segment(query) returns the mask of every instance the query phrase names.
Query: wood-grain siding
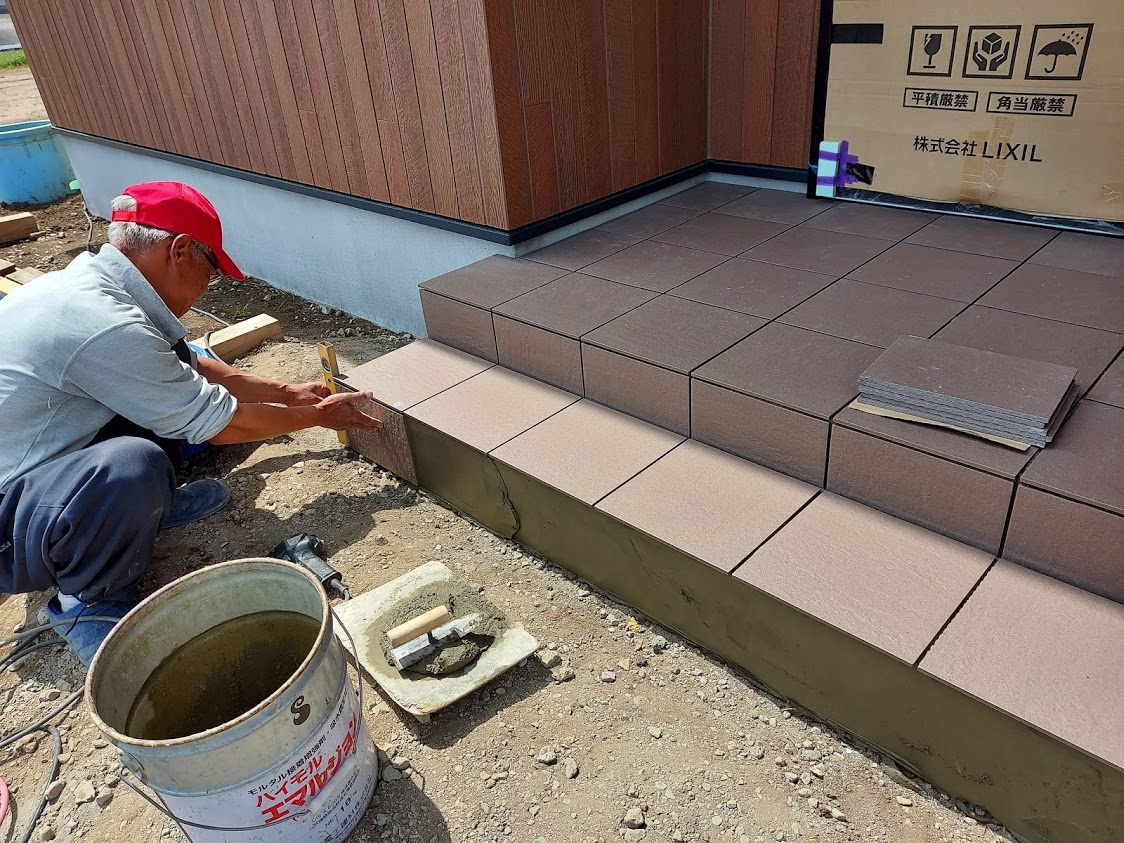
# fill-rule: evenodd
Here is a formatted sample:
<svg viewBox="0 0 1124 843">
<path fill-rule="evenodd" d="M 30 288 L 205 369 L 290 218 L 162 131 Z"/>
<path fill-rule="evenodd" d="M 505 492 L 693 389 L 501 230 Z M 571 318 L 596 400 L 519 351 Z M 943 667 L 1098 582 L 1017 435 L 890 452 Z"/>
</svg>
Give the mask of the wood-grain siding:
<svg viewBox="0 0 1124 843">
<path fill-rule="evenodd" d="M 715 159 L 798 168 L 807 166 L 815 77 L 815 66 L 820 0 L 711 0 L 710 65 L 709 156 Z"/>
<path fill-rule="evenodd" d="M 511 228 L 501 161 L 485 0 L 135 0 L 124 4 L 94 0 L 12 0 L 9 4 L 51 119 L 60 127 L 499 228 Z"/>
</svg>

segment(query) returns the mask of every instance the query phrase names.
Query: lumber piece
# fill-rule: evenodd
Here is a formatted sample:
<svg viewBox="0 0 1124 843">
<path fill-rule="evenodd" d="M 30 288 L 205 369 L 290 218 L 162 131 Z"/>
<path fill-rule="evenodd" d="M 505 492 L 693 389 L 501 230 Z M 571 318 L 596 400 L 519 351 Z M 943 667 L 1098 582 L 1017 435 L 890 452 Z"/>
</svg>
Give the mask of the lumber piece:
<svg viewBox="0 0 1124 843">
<path fill-rule="evenodd" d="M 22 285 L 4 276 L 0 276 L 0 298 L 12 293 L 21 288 Z"/>
<path fill-rule="evenodd" d="M 21 212 L 0 217 L 0 243 L 7 243 L 26 238 L 38 231 L 37 221 L 34 215 L 28 212 Z"/>
<path fill-rule="evenodd" d="M 15 270 L 7 274 L 6 278 L 18 284 L 25 284 L 43 275 L 43 272 L 37 269 L 29 268 L 16 268 Z"/>
<path fill-rule="evenodd" d="M 261 314 L 212 333 L 209 340 L 211 349 L 218 357 L 227 362 L 255 348 L 268 339 L 281 339 L 284 333 L 278 320 L 266 314 Z"/>
<path fill-rule="evenodd" d="M 0 276 L 6 275 L 17 269 L 16 265 L 13 263 L 4 259 L 0 258 Z"/>
</svg>

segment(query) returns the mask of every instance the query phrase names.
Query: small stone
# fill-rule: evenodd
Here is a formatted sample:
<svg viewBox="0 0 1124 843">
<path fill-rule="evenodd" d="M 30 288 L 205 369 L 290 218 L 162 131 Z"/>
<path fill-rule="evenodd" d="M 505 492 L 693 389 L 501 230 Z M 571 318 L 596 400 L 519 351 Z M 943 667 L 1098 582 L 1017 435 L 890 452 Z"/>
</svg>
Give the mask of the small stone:
<svg viewBox="0 0 1124 843">
<path fill-rule="evenodd" d="M 651 737 L 655 739 L 661 739 L 663 734 L 662 729 L 659 727 L 653 726 L 648 727 L 648 731 Z"/>
<path fill-rule="evenodd" d="M 95 799 L 96 803 L 99 807 L 104 809 L 112 802 L 114 795 L 112 791 L 106 788 L 99 791 Z"/>
<path fill-rule="evenodd" d="M 787 766 L 787 760 L 783 756 L 779 756 L 775 758 L 774 763 L 779 767 L 783 767 Z"/>
<path fill-rule="evenodd" d="M 605 670 L 601 673 L 600 680 L 604 683 L 608 683 L 610 684 L 615 682 L 617 678 L 616 673 L 610 670 Z"/>
<path fill-rule="evenodd" d="M 896 801 L 898 805 L 905 807 L 909 807 L 913 805 L 912 799 L 906 796 L 900 795 L 896 795 Z"/>
<path fill-rule="evenodd" d="M 819 751 L 812 749 L 806 749 L 802 752 L 802 756 L 805 761 L 809 761 L 816 762 L 822 760 L 823 756 Z"/>
<path fill-rule="evenodd" d="M 91 802 L 95 799 L 96 792 L 93 784 L 88 780 L 83 780 L 75 787 L 75 802 L 80 805 Z"/>
<path fill-rule="evenodd" d="M 823 778 L 826 774 L 825 768 L 821 765 L 816 765 L 811 768 L 811 772 L 818 778 Z"/>
<path fill-rule="evenodd" d="M 562 664 L 562 658 L 557 652 L 551 651 L 540 651 L 537 656 L 542 665 L 548 669 L 554 669 Z"/>
<path fill-rule="evenodd" d="M 572 667 L 565 665 L 552 671 L 552 678 L 555 683 L 563 683 L 568 682 L 574 679 L 576 675 Z"/>
<path fill-rule="evenodd" d="M 42 841 L 53 841 L 56 837 L 56 831 L 51 825 L 44 825 L 39 832 L 39 839 Z"/>
<path fill-rule="evenodd" d="M 847 816 L 840 810 L 838 808 L 832 807 L 830 810 L 830 815 L 833 819 L 837 821 L 846 823 L 848 820 Z"/>
<path fill-rule="evenodd" d="M 795 784 L 799 782 L 799 776 L 795 773 L 790 771 L 785 773 L 785 779 L 791 784 Z"/>
<path fill-rule="evenodd" d="M 669 644 L 666 638 L 661 635 L 655 635 L 651 640 L 650 645 L 653 652 L 657 654 L 664 652 L 668 648 Z"/>
<path fill-rule="evenodd" d="M 61 695 L 61 691 L 57 688 L 51 688 L 46 691 L 43 698 L 47 701 L 53 701 L 58 699 Z"/>
<path fill-rule="evenodd" d="M 811 797 L 812 793 L 811 789 L 807 787 L 802 787 L 797 791 L 797 795 L 803 798 Z"/>
<path fill-rule="evenodd" d="M 564 774 L 567 779 L 575 779 L 579 773 L 579 766 L 573 758 L 568 758 L 564 760 Z"/>
<path fill-rule="evenodd" d="M 765 754 L 761 748 L 757 747 L 751 747 L 747 753 L 748 757 L 754 760 L 760 760 L 764 758 Z"/>
<path fill-rule="evenodd" d="M 622 825 L 628 829 L 639 829 L 646 828 L 646 820 L 642 810 L 638 807 L 633 807 L 628 810 L 622 821 Z"/>
<path fill-rule="evenodd" d="M 400 780 L 403 776 L 401 772 L 392 766 L 386 766 L 382 772 L 382 779 L 386 782 L 390 782 Z"/>
<path fill-rule="evenodd" d="M 722 826 L 724 821 L 722 817 L 717 815 L 711 817 L 711 824 L 716 827 Z"/>
<path fill-rule="evenodd" d="M 558 759 L 557 753 L 555 749 L 551 747 L 543 747 L 538 753 L 535 760 L 539 763 L 545 765 L 553 765 L 557 763 Z"/>
<path fill-rule="evenodd" d="M 685 838 L 682 831 L 677 829 L 672 832 L 670 839 L 673 843 L 685 843 Z"/>
<path fill-rule="evenodd" d="M 59 798 L 67 783 L 63 780 L 54 780 L 48 787 L 46 791 L 46 798 L 52 802 Z"/>
<path fill-rule="evenodd" d="M 640 843 L 646 838 L 647 834 L 646 829 L 625 829 L 623 835 L 623 840 L 627 843 Z"/>
</svg>

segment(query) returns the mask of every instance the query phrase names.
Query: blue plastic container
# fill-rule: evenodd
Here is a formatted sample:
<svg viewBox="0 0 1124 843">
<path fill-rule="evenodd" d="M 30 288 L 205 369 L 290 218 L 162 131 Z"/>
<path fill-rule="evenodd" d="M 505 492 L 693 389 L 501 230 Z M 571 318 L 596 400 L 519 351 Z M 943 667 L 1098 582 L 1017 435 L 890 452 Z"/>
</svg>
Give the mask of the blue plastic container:
<svg viewBox="0 0 1124 843">
<path fill-rule="evenodd" d="M 54 201 L 73 192 L 70 185 L 74 175 L 64 148 L 48 119 L 0 125 L 0 202 L 7 203 L 43 204 Z"/>
</svg>

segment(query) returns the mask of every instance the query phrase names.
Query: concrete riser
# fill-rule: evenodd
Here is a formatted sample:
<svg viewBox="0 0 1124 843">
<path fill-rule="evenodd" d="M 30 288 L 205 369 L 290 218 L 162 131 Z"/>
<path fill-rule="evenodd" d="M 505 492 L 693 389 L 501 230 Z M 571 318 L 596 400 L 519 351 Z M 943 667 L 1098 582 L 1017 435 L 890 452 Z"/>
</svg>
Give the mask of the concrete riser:
<svg viewBox="0 0 1124 843">
<path fill-rule="evenodd" d="M 983 806 L 1015 833 L 1034 843 L 1109 843 L 1124 829 L 1124 774 L 922 673 L 917 668 L 886 655 L 782 603 L 734 577 L 705 564 L 410 417 L 405 419 L 419 484 L 499 535 L 513 538 L 748 673 L 765 686 L 894 757 L 928 781 L 952 795 Z"/>
</svg>

